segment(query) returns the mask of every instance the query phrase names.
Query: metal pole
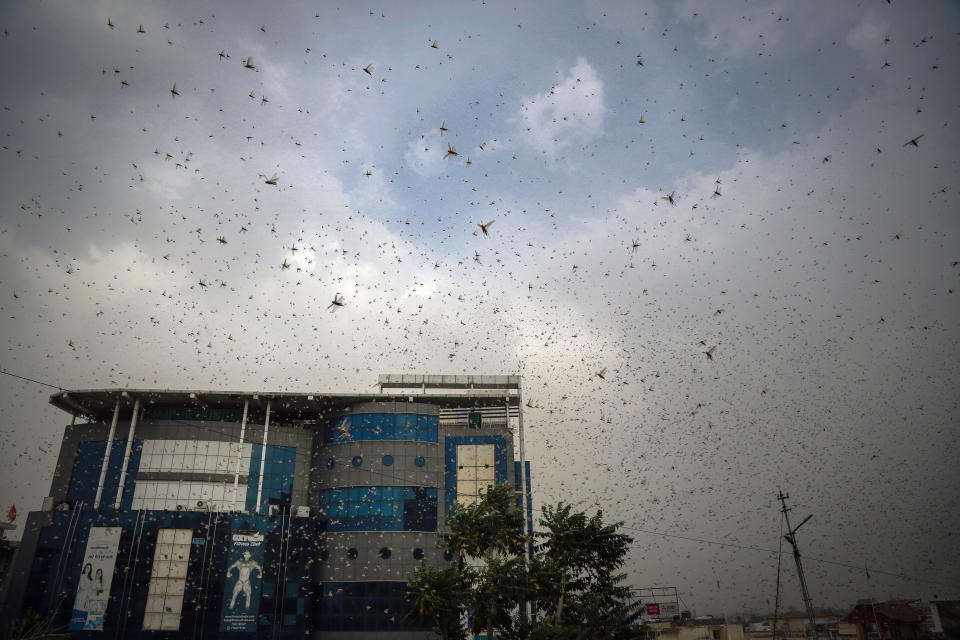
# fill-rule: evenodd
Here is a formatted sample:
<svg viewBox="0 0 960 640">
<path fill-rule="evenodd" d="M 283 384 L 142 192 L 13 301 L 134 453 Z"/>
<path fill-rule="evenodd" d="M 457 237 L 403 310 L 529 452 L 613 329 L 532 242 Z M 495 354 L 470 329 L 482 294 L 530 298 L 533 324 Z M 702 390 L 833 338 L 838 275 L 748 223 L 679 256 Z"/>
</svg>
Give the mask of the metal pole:
<svg viewBox="0 0 960 640">
<path fill-rule="evenodd" d="M 518 384 L 518 423 L 519 445 L 521 490 L 521 507 L 523 512 L 524 530 L 525 535 L 531 535 L 528 519 L 528 514 L 531 507 L 528 503 L 527 486 L 526 462 L 524 451 L 524 441 L 522 387 L 522 379 Z M 532 620 L 533 614 L 533 604 L 529 602 L 524 602 L 524 611 L 528 620 Z M 527 552 L 524 559 L 526 564 L 532 559 L 533 551 L 533 541 L 528 539 Z M 507 421 L 509 426 L 509 400 L 507 406 Z"/>
<path fill-rule="evenodd" d="M 238 457 L 237 461 L 233 491 L 233 504 L 230 510 L 234 511 L 238 501 L 238 485 L 239 475 L 242 458 L 243 445 L 246 421 L 247 421 L 249 400 L 248 398 L 244 404 L 239 442 L 239 448 L 237 456 Z"/>
<path fill-rule="evenodd" d="M 793 529 L 790 525 L 788 513 L 790 509 L 786 507 L 785 501 L 790 496 L 784 495 L 781 490 L 777 498 L 782 502 L 783 507 L 782 511 L 785 518 L 788 534 L 784 536 L 792 546 L 803 598 L 809 621 L 811 633 L 814 639 L 817 640 L 818 636 L 814 616 L 812 604 L 806 582 L 801 561 L 801 557 L 795 536 L 796 531 L 812 516 L 809 516 L 800 523 L 797 528 Z"/>
<path fill-rule="evenodd" d="M 95 510 L 99 509 L 101 499 L 111 451 L 119 415 L 121 397 L 119 395 L 117 398 L 110 428 L 97 488 L 93 508 Z"/>
<path fill-rule="evenodd" d="M 129 432 L 127 436 L 126 446 L 123 460 L 119 485 L 114 507 L 119 510 L 121 506 L 121 502 L 126 480 L 129 458 L 131 454 L 132 445 L 140 406 L 140 400 L 138 396 L 135 401 Z"/>
<path fill-rule="evenodd" d="M 255 507 L 256 513 L 260 514 L 260 505 L 262 497 L 262 491 L 265 467 L 265 461 L 266 457 L 271 407 L 271 401 L 269 398 L 267 401 L 266 415 L 263 438 L 261 459 L 258 483 L 257 501 Z"/>
</svg>

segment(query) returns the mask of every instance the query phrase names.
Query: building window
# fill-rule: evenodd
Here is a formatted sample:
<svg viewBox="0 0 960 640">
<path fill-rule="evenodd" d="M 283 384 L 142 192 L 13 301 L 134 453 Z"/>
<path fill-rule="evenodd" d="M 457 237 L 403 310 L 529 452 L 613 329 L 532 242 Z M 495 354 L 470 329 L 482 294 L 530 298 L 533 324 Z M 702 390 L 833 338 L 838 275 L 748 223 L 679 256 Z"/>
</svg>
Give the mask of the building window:
<svg viewBox="0 0 960 640">
<path fill-rule="evenodd" d="M 417 467 L 423 467 L 425 464 L 425 458 L 421 456 L 419 456 L 415 458 L 414 462 Z"/>
<path fill-rule="evenodd" d="M 143 630 L 179 630 L 182 604 L 183 600 L 193 531 L 189 529 L 159 529 L 154 556 L 143 623 Z"/>
<path fill-rule="evenodd" d="M 358 556 L 358 552 L 357 548 L 350 548 L 348 551 L 348 558 L 352 560 L 357 558 Z"/>
<path fill-rule="evenodd" d="M 362 466 L 363 460 L 362 456 L 357 455 L 359 456 L 354 456 L 352 460 L 352 464 L 354 467 L 358 468 Z"/>
<path fill-rule="evenodd" d="M 325 440 L 327 444 L 334 443 L 357 441 L 388 440 L 438 442 L 439 416 L 408 414 L 374 414 L 353 414 L 342 417 L 330 424 L 326 432 Z"/>
<path fill-rule="evenodd" d="M 328 470 L 332 470 L 336 466 L 336 462 L 335 458 L 330 457 L 327 461 L 326 465 Z"/>
<path fill-rule="evenodd" d="M 423 560 L 424 556 L 424 552 L 422 548 L 415 548 L 413 551 L 413 555 L 414 559 L 418 560 Z"/>
<path fill-rule="evenodd" d="M 384 455 L 382 459 L 382 462 L 384 466 L 392 466 L 394 462 L 394 460 L 393 456 L 388 454 L 389 455 Z"/>
<path fill-rule="evenodd" d="M 429 631 L 430 624 L 408 625 L 400 623 L 413 607 L 413 603 L 406 601 L 406 582 L 328 582 L 322 584 L 322 594 L 317 603 L 317 631 L 328 631 L 371 632 L 375 631 L 394 632 L 400 629 L 411 631 Z M 391 634 L 381 634 L 383 638 Z M 364 633 L 355 633 L 357 637 Z"/>
<path fill-rule="evenodd" d="M 384 547 L 379 551 L 379 555 L 381 559 L 388 559 L 391 557 L 392 553 L 391 549 L 388 547 Z"/>
<path fill-rule="evenodd" d="M 326 531 L 437 531 L 437 519 L 438 489 L 429 487 L 395 486 L 371 486 L 367 487 L 348 487 L 320 490 L 318 498 L 318 514 Z"/>
<path fill-rule="evenodd" d="M 457 501 L 466 505 L 476 504 L 481 493 L 496 483 L 495 474 L 495 449 L 493 444 L 458 444 L 457 449 Z"/>
<path fill-rule="evenodd" d="M 259 485 L 260 465 L 262 454 L 262 444 L 253 444 L 251 448 L 252 453 L 250 462 L 249 477 L 246 489 L 246 510 L 250 512 L 264 513 L 268 511 L 268 505 L 281 505 L 289 507 L 291 503 L 292 490 L 296 459 L 297 454 L 296 447 L 268 445 L 264 469 L 264 476 L 260 506 L 255 504 Z"/>
</svg>

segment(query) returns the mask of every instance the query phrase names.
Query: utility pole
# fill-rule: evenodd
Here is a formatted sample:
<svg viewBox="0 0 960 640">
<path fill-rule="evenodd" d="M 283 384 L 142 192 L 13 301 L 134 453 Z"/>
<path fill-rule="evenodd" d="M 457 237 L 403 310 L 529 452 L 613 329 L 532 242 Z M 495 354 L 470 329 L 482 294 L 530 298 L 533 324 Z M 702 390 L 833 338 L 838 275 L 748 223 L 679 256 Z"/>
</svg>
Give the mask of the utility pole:
<svg viewBox="0 0 960 640">
<path fill-rule="evenodd" d="M 789 542 L 793 548 L 793 554 L 801 587 L 803 599 L 808 617 L 813 640 L 817 640 L 818 636 L 815 623 L 812 604 L 804 574 L 799 549 L 795 537 L 796 531 L 812 517 L 812 514 L 807 516 L 796 528 L 791 528 L 788 513 L 790 510 L 786 505 L 786 500 L 790 497 L 779 490 L 778 500 L 782 502 L 782 512 L 786 521 L 788 533 L 783 537 Z"/>
</svg>

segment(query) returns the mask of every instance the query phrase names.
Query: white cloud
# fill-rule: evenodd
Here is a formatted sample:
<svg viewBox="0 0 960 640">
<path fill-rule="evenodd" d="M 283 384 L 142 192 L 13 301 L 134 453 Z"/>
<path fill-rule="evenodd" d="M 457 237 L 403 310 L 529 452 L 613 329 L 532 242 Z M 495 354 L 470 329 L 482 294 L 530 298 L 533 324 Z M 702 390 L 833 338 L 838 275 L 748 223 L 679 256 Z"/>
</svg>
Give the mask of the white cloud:
<svg viewBox="0 0 960 640">
<path fill-rule="evenodd" d="M 595 139 L 602 135 L 605 109 L 604 102 L 604 84 L 597 72 L 585 58 L 580 58 L 563 80 L 545 92 L 523 99 L 519 115 L 519 121 L 523 128 L 520 137 L 530 148 L 554 161 L 569 147 Z"/>
<path fill-rule="evenodd" d="M 441 139 L 439 129 L 433 129 L 421 135 L 419 139 L 408 143 L 408 148 L 404 155 L 404 160 L 408 166 L 421 176 L 430 177 L 438 175 L 443 171 L 446 146 Z"/>
<path fill-rule="evenodd" d="M 879 48 L 883 45 L 884 35 L 889 31 L 889 25 L 876 20 L 872 12 L 867 12 L 859 23 L 847 33 L 846 41 L 855 50 L 868 62 L 875 62 Z"/>
</svg>

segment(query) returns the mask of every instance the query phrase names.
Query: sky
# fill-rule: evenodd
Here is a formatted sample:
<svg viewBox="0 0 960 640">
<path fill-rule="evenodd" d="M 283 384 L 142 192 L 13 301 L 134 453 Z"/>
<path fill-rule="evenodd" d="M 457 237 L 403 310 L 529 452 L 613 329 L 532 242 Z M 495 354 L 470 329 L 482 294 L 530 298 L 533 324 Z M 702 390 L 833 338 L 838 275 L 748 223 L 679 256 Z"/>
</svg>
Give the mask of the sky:
<svg viewBox="0 0 960 640">
<path fill-rule="evenodd" d="M 308 392 L 373 392 L 378 373 L 521 374 L 535 508 L 563 500 L 622 524 L 634 540 L 625 570 L 633 587 L 675 586 L 694 613 L 722 615 L 773 610 L 782 525 L 777 490 L 789 493 L 793 524 L 813 513 L 798 535 L 814 605 L 846 608 L 860 598 L 960 598 L 958 395 L 960 365 L 960 210 L 957 202 L 960 10 L 954 2 L 597 2 L 327 3 L 8 2 L 0 20 L 0 170 L 6 178 L 0 193 L 0 370 L 68 390 L 115 387 Z M 0 504 L 35 511 L 47 493 L 67 415 L 46 404 L 54 388 L 6 375 L 0 393 L 4 413 Z M 791 557 L 782 565 L 783 608 L 803 606 Z"/>
</svg>

